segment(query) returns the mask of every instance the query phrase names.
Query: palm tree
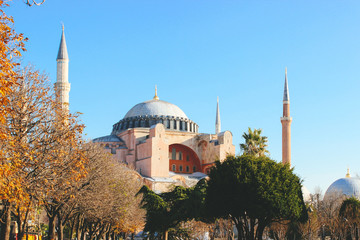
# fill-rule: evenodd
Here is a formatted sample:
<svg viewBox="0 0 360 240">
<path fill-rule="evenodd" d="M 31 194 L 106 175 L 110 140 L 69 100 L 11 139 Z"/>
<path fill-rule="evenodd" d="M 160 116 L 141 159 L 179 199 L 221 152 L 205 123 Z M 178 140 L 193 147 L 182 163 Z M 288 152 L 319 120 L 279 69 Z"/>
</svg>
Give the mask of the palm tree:
<svg viewBox="0 0 360 240">
<path fill-rule="evenodd" d="M 268 145 L 267 144 L 267 137 L 263 136 L 261 136 L 262 129 L 254 129 L 254 132 L 249 126 L 248 130 L 248 133 L 244 132 L 245 133 L 241 136 L 245 139 L 245 143 L 241 144 L 240 143 L 240 148 L 243 152 L 243 154 L 252 155 L 257 157 L 264 156 L 270 152 L 266 149 Z"/>
</svg>

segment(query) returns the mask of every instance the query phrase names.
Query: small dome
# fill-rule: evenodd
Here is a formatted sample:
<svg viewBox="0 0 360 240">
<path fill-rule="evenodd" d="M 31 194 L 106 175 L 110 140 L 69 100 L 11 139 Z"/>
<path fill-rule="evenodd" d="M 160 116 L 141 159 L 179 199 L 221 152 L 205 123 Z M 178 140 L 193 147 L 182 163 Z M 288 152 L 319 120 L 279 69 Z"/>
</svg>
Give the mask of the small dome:
<svg viewBox="0 0 360 240">
<path fill-rule="evenodd" d="M 311 200 L 311 194 L 309 190 L 304 186 L 302 186 L 301 191 L 302 189 L 303 200 L 306 202 L 310 202 Z"/>
<path fill-rule="evenodd" d="M 132 117 L 145 116 L 167 116 L 183 118 L 187 118 L 186 114 L 177 106 L 168 102 L 160 100 L 152 99 L 152 100 L 140 103 L 136 105 L 128 111 L 124 118 L 124 119 Z"/>
<path fill-rule="evenodd" d="M 342 196 L 344 195 L 350 197 L 352 196 L 357 198 L 360 199 L 360 178 L 346 177 L 344 178 L 340 178 L 330 185 L 325 194 L 324 198 L 326 198 L 332 196 Z"/>
</svg>

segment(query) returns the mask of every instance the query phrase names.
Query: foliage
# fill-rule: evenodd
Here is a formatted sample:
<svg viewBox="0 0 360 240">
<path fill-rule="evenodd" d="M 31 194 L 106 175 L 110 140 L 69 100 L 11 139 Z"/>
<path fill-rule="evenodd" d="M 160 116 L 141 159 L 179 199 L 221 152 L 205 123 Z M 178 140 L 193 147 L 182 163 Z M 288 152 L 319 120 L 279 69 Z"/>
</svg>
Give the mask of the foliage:
<svg viewBox="0 0 360 240">
<path fill-rule="evenodd" d="M 288 220 L 293 221 L 301 220 L 305 221 L 307 217 L 306 208 L 303 199 L 301 189 L 301 182 L 298 176 L 295 175 L 289 167 L 273 161 L 267 157 L 256 157 L 249 155 L 243 155 L 238 157 L 229 156 L 223 163 L 217 162 L 215 167 L 210 171 L 206 200 L 206 206 L 209 210 L 212 216 L 225 218 L 230 217 L 233 221 L 237 228 L 239 233 L 239 239 L 261 239 L 265 228 L 273 222 Z"/>
<path fill-rule="evenodd" d="M 24 0 L 24 3 L 29 6 L 30 6 L 30 7 L 34 5 L 39 6 L 43 4 L 43 2 L 44 4 L 46 0 L 37 1 L 35 0 Z"/>
<path fill-rule="evenodd" d="M 144 231 L 148 231 L 151 235 L 157 232 L 162 233 L 166 233 L 170 228 L 174 228 L 178 229 L 178 225 L 179 223 L 194 219 L 204 219 L 205 211 L 204 205 L 207 183 L 205 178 L 197 183 L 198 184 L 191 188 L 185 188 L 181 186 L 176 186 L 172 191 L 159 194 L 157 194 L 144 185 L 138 193 L 143 195 L 142 206 L 146 211 L 146 222 Z"/>
<path fill-rule="evenodd" d="M 339 214 L 340 218 L 344 220 L 345 226 L 347 230 L 347 235 L 351 235 L 351 239 L 358 239 L 359 237 L 359 232 L 358 228 L 360 227 L 360 202 L 357 198 L 353 197 L 344 200 L 341 205 L 339 212 Z"/>
<path fill-rule="evenodd" d="M 243 152 L 243 154 L 247 154 L 252 155 L 257 157 L 264 156 L 270 152 L 266 149 L 267 145 L 267 137 L 261 135 L 262 130 L 260 129 L 254 129 L 254 132 L 249 126 L 248 131 L 248 133 L 244 132 L 242 136 L 245 139 L 245 143 L 241 144 L 240 143 L 240 148 Z"/>
<path fill-rule="evenodd" d="M 3 9 L 8 5 L 2 0 L 0 0 L 0 70 L 1 68 L 0 77 L 0 124 L 5 124 L 5 117 L 8 111 L 6 106 L 10 100 L 8 98 L 11 91 L 11 87 L 17 82 L 17 75 L 15 71 L 15 67 L 19 65 L 18 59 L 21 55 L 21 51 L 25 51 L 25 47 L 24 43 L 27 39 L 21 34 L 17 34 L 13 28 L 14 21 L 12 17 L 6 15 Z M 5 138 L 4 132 L 0 131 L 0 138 Z"/>
<path fill-rule="evenodd" d="M 127 233 L 135 233 L 143 227 L 144 223 L 143 219 L 145 214 L 144 210 L 140 208 L 141 197 L 136 195 L 142 185 L 142 179 L 135 171 L 130 169 L 125 165 L 119 163 L 112 158 L 110 154 L 106 152 L 97 144 L 87 143 L 85 147 L 87 156 L 89 160 L 85 167 L 87 169 L 88 175 L 81 181 L 83 188 L 79 190 L 72 201 L 75 202 L 72 209 L 67 209 L 71 216 L 69 218 L 69 224 L 73 227 L 76 232 L 77 238 L 80 239 L 84 232 L 88 232 L 90 237 L 95 237 L 100 238 L 105 235 L 122 232 Z"/>
</svg>

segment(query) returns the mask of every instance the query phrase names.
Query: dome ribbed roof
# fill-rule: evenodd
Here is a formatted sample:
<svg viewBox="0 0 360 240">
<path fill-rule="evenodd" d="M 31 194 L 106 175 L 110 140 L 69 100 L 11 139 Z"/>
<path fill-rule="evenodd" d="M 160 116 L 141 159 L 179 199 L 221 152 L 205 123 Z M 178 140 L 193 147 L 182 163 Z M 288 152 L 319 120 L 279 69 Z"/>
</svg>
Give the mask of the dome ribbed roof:
<svg viewBox="0 0 360 240">
<path fill-rule="evenodd" d="M 136 105 L 128 111 L 124 118 L 124 119 L 127 118 L 141 116 L 153 116 L 157 115 L 158 116 L 169 116 L 183 118 L 187 118 L 186 114 L 177 106 L 168 102 L 154 99 L 152 100 L 140 103 Z"/>
<path fill-rule="evenodd" d="M 340 178 L 330 185 L 326 192 L 324 197 L 326 198 L 332 195 L 345 195 L 350 197 L 352 196 L 356 197 L 360 200 L 360 178 L 357 178 L 348 177 L 344 178 Z"/>
</svg>

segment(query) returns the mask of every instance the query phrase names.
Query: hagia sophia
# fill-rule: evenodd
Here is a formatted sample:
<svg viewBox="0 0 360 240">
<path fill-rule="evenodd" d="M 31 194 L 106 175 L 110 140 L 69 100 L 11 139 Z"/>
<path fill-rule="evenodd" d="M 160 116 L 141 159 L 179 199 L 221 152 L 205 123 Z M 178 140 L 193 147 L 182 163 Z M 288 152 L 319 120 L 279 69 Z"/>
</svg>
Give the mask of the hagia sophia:
<svg viewBox="0 0 360 240">
<path fill-rule="evenodd" d="M 215 133 L 198 133 L 199 125 L 190 119 L 179 107 L 159 98 L 156 87 L 154 96 L 151 100 L 140 99 L 141 103 L 136 104 L 117 122 L 113 124 L 111 134 L 93 139 L 93 142 L 100 144 L 103 148 L 114 156 L 118 161 L 126 164 L 137 171 L 144 181 L 148 185 L 156 192 L 162 192 L 168 190 L 172 185 L 192 186 L 207 175 L 210 169 L 217 160 L 223 161 L 227 155 L 235 155 L 235 148 L 232 134 L 229 130 L 221 131 L 219 100 L 217 101 L 215 121 Z M 68 80 L 68 68 L 69 60 L 63 28 L 57 58 L 57 80 L 55 84 L 55 89 L 59 101 L 68 105 L 69 101 L 70 84 Z M 282 125 L 282 162 L 291 165 L 291 128 L 292 118 L 290 114 L 290 102 L 287 75 L 285 70 L 285 80 L 283 100 L 283 115 L 280 120 Z M 333 194 L 338 194 L 348 196 L 354 196 L 360 199 L 360 178 L 350 177 L 349 169 L 345 177 L 337 180 L 329 186 L 325 194 L 325 198 Z M 310 192 L 304 187 L 303 192 L 305 202 L 310 199 Z"/>
</svg>

